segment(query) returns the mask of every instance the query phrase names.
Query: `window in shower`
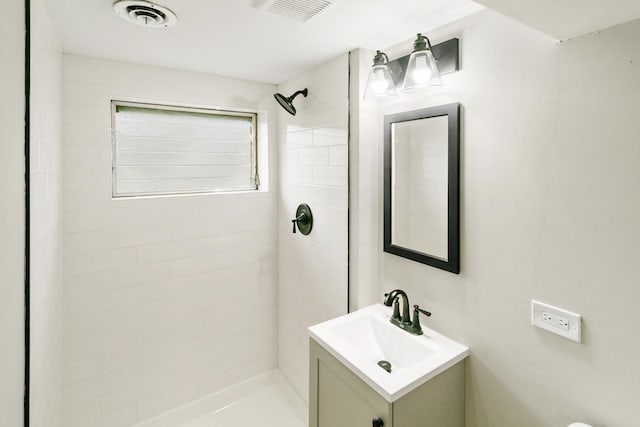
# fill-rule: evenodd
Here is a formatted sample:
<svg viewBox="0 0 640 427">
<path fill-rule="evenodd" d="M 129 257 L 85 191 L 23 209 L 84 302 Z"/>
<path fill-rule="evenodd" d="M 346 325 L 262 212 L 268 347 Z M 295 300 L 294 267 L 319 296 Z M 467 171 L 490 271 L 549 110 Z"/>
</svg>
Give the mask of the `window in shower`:
<svg viewBox="0 0 640 427">
<path fill-rule="evenodd" d="M 116 101 L 112 101 L 112 197 L 190 194 L 257 190 L 260 186 L 257 167 L 256 114 L 251 113 L 168 106 Z"/>
</svg>

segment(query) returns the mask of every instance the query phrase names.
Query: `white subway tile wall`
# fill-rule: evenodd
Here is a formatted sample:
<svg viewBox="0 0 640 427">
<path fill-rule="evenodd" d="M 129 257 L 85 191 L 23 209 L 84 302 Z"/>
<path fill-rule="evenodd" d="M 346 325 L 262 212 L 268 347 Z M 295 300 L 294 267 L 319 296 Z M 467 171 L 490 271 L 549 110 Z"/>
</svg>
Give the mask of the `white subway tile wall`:
<svg viewBox="0 0 640 427">
<path fill-rule="evenodd" d="M 348 54 L 344 54 L 280 85 L 278 91 L 287 95 L 305 87 L 310 91 L 307 98 L 296 97 L 297 116 L 292 116 L 283 111 L 279 114 L 281 194 L 279 204 L 279 246 L 278 255 L 280 292 L 279 341 L 279 366 L 282 373 L 293 385 L 298 394 L 308 403 L 308 326 L 346 313 L 348 292 L 348 165 Z M 292 233 L 292 219 L 299 203 L 310 204 L 314 219 L 312 232 L 307 236 Z"/>
<path fill-rule="evenodd" d="M 31 276 L 30 285 L 31 310 L 30 327 L 30 425 L 37 427 L 59 427 L 63 426 L 62 401 L 63 333 L 62 270 L 62 191 L 61 80 L 62 56 L 55 32 L 40 1 L 33 1 L 31 9 L 31 64 L 30 75 L 31 85 L 30 144 L 30 200 L 31 204 L 30 219 Z"/>
<path fill-rule="evenodd" d="M 276 106 L 272 98 L 276 86 L 187 72 L 66 55 L 63 59 L 64 186 L 63 207 L 64 239 L 64 427 L 108 427 L 129 426 L 276 367 L 277 363 L 277 263 L 276 202 L 274 190 L 246 193 L 113 200 L 111 196 L 110 107 L 111 99 L 259 110 L 259 143 L 276 138 L 271 124 Z M 276 144 L 269 144 L 269 164 L 260 165 L 262 173 L 269 174 L 262 182 L 275 182 Z"/>
</svg>

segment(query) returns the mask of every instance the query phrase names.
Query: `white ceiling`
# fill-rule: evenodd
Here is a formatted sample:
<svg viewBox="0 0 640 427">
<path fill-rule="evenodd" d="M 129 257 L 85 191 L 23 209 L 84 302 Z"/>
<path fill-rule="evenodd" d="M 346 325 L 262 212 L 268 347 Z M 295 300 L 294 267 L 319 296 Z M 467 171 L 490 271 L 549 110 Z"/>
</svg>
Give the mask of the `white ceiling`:
<svg viewBox="0 0 640 427">
<path fill-rule="evenodd" d="M 597 31 L 619 24 L 640 18 L 640 0 L 475 0 L 479 3 L 513 18 L 558 40 L 566 40 Z"/>
<path fill-rule="evenodd" d="M 172 10 L 178 15 L 178 25 L 167 29 L 146 28 L 128 23 L 115 15 L 112 8 L 113 0 L 44 0 L 65 52 L 123 61 L 183 69 L 277 84 L 340 54 L 358 47 L 381 49 L 412 39 L 417 32 L 426 32 L 469 15 L 484 8 L 479 3 L 511 17 L 556 39 L 565 40 L 631 20 L 640 18 L 640 0 L 479 0 L 475 3 L 469 0 L 339 0 L 315 17 L 304 23 L 267 13 L 252 7 L 252 3 L 259 3 L 263 0 L 154 0 Z"/>
<path fill-rule="evenodd" d="M 45 0 L 48 12 L 59 36 L 65 52 L 130 62 L 184 69 L 271 83 L 280 83 L 318 64 L 357 47 L 382 49 L 413 38 L 416 33 L 428 31 L 476 12 L 483 7 L 468 0 L 340 0 L 305 23 L 288 19 L 253 8 L 251 0 L 156 0 L 155 2 L 174 11 L 178 17 L 177 25 L 170 28 L 147 28 L 128 23 L 117 16 L 112 9 L 113 0 Z"/>
</svg>

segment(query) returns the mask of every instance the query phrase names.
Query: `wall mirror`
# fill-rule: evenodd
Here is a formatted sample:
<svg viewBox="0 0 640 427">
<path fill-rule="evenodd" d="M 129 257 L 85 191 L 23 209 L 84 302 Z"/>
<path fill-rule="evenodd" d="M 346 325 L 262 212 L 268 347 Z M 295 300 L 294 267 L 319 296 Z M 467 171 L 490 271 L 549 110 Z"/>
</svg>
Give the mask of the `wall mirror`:
<svg viewBox="0 0 640 427">
<path fill-rule="evenodd" d="M 459 251 L 459 117 L 460 103 L 455 103 L 384 116 L 384 251 L 454 273 L 460 272 Z"/>
</svg>

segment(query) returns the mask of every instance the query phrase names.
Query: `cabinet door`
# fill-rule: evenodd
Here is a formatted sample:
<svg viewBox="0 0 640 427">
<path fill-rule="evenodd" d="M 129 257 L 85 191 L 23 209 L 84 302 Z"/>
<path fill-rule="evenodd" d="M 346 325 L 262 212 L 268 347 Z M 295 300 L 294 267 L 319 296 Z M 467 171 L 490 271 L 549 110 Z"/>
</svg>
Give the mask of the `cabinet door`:
<svg viewBox="0 0 640 427">
<path fill-rule="evenodd" d="M 392 427 L 391 405 L 332 356 L 311 340 L 310 423 L 310 427 L 372 427 L 374 419 L 381 418 L 384 427 Z"/>
</svg>

